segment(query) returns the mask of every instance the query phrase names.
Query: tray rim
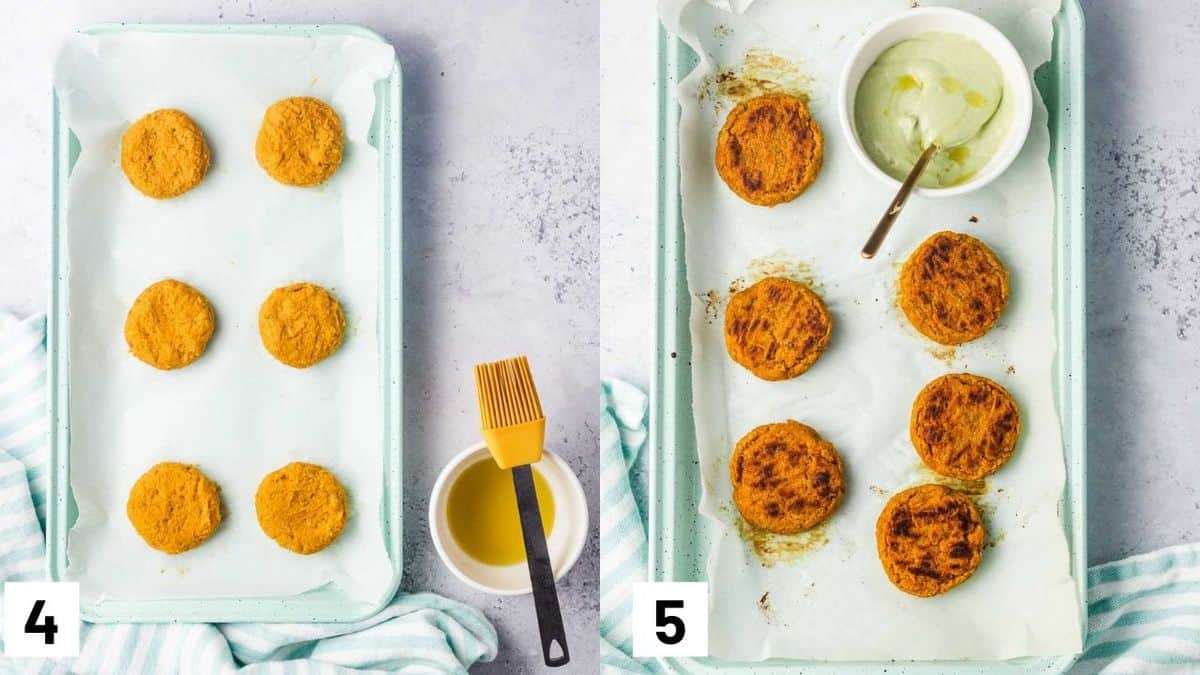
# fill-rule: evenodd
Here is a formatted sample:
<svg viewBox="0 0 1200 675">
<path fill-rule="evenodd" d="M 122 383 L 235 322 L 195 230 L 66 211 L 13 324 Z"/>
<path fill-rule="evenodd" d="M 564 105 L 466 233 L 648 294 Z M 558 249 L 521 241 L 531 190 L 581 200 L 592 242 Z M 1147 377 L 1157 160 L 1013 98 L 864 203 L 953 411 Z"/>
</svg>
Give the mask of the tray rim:
<svg viewBox="0 0 1200 675">
<path fill-rule="evenodd" d="M 290 596 L 114 601 L 81 605 L 82 620 L 92 623 L 170 623 L 255 622 L 339 623 L 361 621 L 387 606 L 399 588 L 403 572 L 403 405 L 403 360 L 401 356 L 403 303 L 402 198 L 402 67 L 397 57 L 388 77 L 375 83 L 377 125 L 373 125 L 380 165 L 383 206 L 380 241 L 379 326 L 381 359 L 380 384 L 383 395 L 383 495 L 380 506 L 387 550 L 393 571 L 379 602 L 354 602 L 327 586 Z M 50 420 L 49 490 L 46 520 L 46 577 L 54 582 L 65 579 L 70 512 L 75 508 L 70 483 L 69 365 L 69 327 L 64 198 L 70 168 L 73 138 L 63 119 L 57 95 L 51 87 L 52 130 L 51 177 L 52 190 L 49 311 L 47 315 L 47 410 Z M 96 23 L 77 29 L 77 33 L 95 35 L 129 32 L 172 34 L 229 34 L 271 36 L 350 36 L 388 43 L 378 32 L 353 24 L 230 24 Z"/>
<path fill-rule="evenodd" d="M 1056 68 L 1055 90 L 1058 106 L 1050 108 L 1051 147 L 1049 159 L 1056 184 L 1055 251 L 1056 367 L 1056 394 L 1065 451 L 1064 520 L 1070 552 L 1070 565 L 1078 596 L 1081 625 L 1087 628 L 1086 564 L 1086 298 L 1084 176 L 1084 15 L 1079 0 L 1064 0 L 1054 20 L 1054 57 L 1072 63 L 1068 73 Z M 679 568 L 679 551 L 673 550 L 675 509 L 682 497 L 674 483 L 675 443 L 695 445 L 693 439 L 676 440 L 679 433 L 694 434 L 689 415 L 682 421 L 668 408 L 680 399 L 680 389 L 690 401 L 690 371 L 685 356 L 690 356 L 690 304 L 684 270 L 678 162 L 678 106 L 674 99 L 674 87 L 691 50 L 658 23 L 658 203 L 653 266 L 656 299 L 654 363 L 650 379 L 649 500 L 649 581 L 671 581 Z M 760 675 L 791 672 L 798 667 L 809 673 L 851 673 L 886 665 L 889 672 L 930 674 L 947 672 L 986 673 L 1065 672 L 1080 654 L 1002 661 L 899 661 L 847 662 L 776 659 L 757 662 L 732 662 L 709 658 L 658 658 L 658 664 L 668 672 L 699 673 L 734 671 Z"/>
</svg>

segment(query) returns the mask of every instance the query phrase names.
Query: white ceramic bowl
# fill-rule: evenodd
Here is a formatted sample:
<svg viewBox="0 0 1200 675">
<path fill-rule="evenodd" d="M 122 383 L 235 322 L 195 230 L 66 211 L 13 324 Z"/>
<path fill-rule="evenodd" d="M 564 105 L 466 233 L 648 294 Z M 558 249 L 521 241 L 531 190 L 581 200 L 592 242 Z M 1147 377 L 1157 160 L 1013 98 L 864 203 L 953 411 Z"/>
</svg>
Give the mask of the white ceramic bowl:
<svg viewBox="0 0 1200 675">
<path fill-rule="evenodd" d="M 451 460 L 437 478 L 431 495 L 429 509 L 430 530 L 435 547 L 442 561 L 458 578 L 475 589 L 499 595 L 519 595 L 532 592 L 526 562 L 505 566 L 489 565 L 478 561 L 466 554 L 456 542 L 448 527 L 447 504 L 450 488 L 462 471 L 477 461 L 492 458 L 485 444 L 480 443 L 466 449 Z M 545 450 L 541 461 L 534 465 L 547 482 L 555 501 L 555 522 L 547 540 L 547 544 L 556 580 L 566 574 L 581 555 L 588 535 L 589 519 L 586 497 L 578 479 L 567 464 L 551 451 Z"/>
<path fill-rule="evenodd" d="M 927 7 L 904 11 L 874 26 L 854 47 L 843 71 L 839 84 L 840 115 L 843 132 L 859 161 L 875 176 L 898 189 L 901 183 L 881 170 L 867 154 L 859 140 L 854 119 L 855 98 L 860 81 L 882 52 L 901 41 L 927 32 L 943 32 L 959 34 L 973 39 L 992 55 L 1002 72 L 1005 83 L 1004 94 L 1014 101 L 1013 117 L 1008 135 L 991 160 L 970 180 L 962 184 L 944 188 L 918 188 L 915 193 L 925 196 L 954 196 L 978 189 L 992 181 L 1011 165 L 1023 146 L 1029 131 L 1032 113 L 1033 89 L 1026 65 L 1013 45 L 1001 32 L 985 20 L 964 11 L 942 7 Z"/>
</svg>

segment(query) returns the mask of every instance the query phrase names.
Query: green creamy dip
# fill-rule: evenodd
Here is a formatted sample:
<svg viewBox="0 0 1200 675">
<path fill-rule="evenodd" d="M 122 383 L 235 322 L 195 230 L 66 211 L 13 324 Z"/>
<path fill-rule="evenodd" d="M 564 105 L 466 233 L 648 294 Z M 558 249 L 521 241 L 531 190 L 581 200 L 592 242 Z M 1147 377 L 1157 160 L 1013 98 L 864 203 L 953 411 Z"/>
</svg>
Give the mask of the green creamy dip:
<svg viewBox="0 0 1200 675">
<path fill-rule="evenodd" d="M 953 33 L 929 32 L 900 42 L 883 52 L 866 73 L 858 87 L 855 100 L 855 122 L 860 141 L 869 156 L 886 174 L 903 181 L 927 146 L 937 144 L 939 148 L 917 184 L 923 188 L 951 187 L 968 181 L 992 158 L 1006 137 L 1012 118 L 1011 102 L 1004 96 L 1004 78 L 996 61 L 975 40 Z"/>
</svg>

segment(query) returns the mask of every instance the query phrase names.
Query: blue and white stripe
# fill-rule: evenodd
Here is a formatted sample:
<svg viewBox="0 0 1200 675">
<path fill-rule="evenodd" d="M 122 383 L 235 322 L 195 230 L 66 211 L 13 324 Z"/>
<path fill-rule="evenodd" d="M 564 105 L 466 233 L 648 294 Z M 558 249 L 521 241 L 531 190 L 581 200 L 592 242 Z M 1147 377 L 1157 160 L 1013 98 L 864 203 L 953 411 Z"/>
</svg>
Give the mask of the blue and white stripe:
<svg viewBox="0 0 1200 675">
<path fill-rule="evenodd" d="M 1085 651 L 1070 673 L 1083 675 L 1200 674 L 1200 543 L 1168 548 L 1091 568 L 1088 573 L 1089 625 Z M 647 437 L 647 397 L 634 386 L 616 380 L 603 381 L 604 407 L 601 429 L 601 618 L 603 671 L 608 674 L 659 672 L 655 663 L 632 660 L 629 617 L 631 583 L 646 579 L 646 531 L 643 517 L 638 510 L 630 472 Z"/>
<path fill-rule="evenodd" d="M 495 629 L 479 611 L 437 595 L 400 593 L 383 612 L 354 624 L 196 624 L 82 625 L 80 657 L 61 661 L 0 658 L 0 673 L 102 673 L 208 675 L 235 673 L 286 675 L 396 672 L 419 675 L 467 672 L 469 665 L 495 659 L 498 643 Z M 44 511 L 49 453 L 46 393 L 45 323 L 42 316 L 20 321 L 0 312 L 0 582 L 44 579 Z"/>
<path fill-rule="evenodd" d="M 1188 544 L 1168 548 L 1091 568 L 1088 573 L 1089 629 L 1086 649 L 1073 672 L 1084 673 L 1200 673 L 1200 545 Z"/>
<path fill-rule="evenodd" d="M 604 380 L 602 384 L 604 406 L 600 431 L 601 474 L 600 485 L 600 542 L 602 551 L 600 589 L 601 667 L 604 674 L 659 672 L 654 663 L 632 660 L 632 634 L 630 618 L 633 582 L 645 580 L 648 559 L 645 516 L 639 510 L 630 478 L 647 438 L 647 396 L 634 386 L 618 380 Z"/>
</svg>

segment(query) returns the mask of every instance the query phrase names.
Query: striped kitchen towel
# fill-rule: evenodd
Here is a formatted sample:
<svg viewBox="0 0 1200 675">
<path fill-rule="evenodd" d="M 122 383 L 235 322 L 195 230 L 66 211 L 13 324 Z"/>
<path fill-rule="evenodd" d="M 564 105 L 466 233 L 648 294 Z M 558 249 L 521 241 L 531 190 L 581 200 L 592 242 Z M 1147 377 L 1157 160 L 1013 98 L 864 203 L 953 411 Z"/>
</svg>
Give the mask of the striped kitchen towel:
<svg viewBox="0 0 1200 675">
<path fill-rule="evenodd" d="M 396 672 L 411 674 L 465 673 L 473 663 L 495 659 L 498 642 L 496 631 L 479 611 L 434 594 L 399 594 L 378 615 L 353 624 L 146 624 L 82 625 L 80 657 L 55 661 L 0 658 L 0 673 L 198 674 L 254 673 L 331 675 L 335 673 Z M 45 323 L 42 316 L 20 321 L 0 312 L 0 582 L 44 579 L 44 506 L 47 493 L 48 437 L 46 402 Z"/>
<path fill-rule="evenodd" d="M 638 469 L 644 465 L 638 461 L 647 437 L 647 396 L 633 385 L 617 380 L 604 380 L 602 384 L 604 403 L 600 432 L 601 471 L 600 486 L 600 518 L 601 569 L 600 592 L 601 667 L 605 675 L 626 672 L 641 673 L 660 672 L 653 661 L 636 661 L 632 657 L 632 633 L 629 615 L 632 601 L 632 583 L 646 579 L 647 560 L 646 518 L 644 506 L 639 507 L 638 496 L 644 497 L 644 490 L 635 489 L 633 481 L 645 474 Z"/>
<path fill-rule="evenodd" d="M 1200 544 L 1184 544 L 1093 567 L 1088 571 L 1089 624 L 1086 650 L 1071 673 L 1089 674 L 1096 673 L 1200 673 Z"/>
<path fill-rule="evenodd" d="M 1093 567 L 1088 572 L 1089 623 L 1085 651 L 1070 672 L 1074 674 L 1135 675 L 1169 673 L 1200 673 L 1200 544 L 1188 544 Z M 636 387 L 614 379 L 602 382 L 604 408 L 601 424 L 601 640 L 603 669 L 606 674 L 662 672 L 655 662 L 633 660 L 629 619 L 631 583 L 647 579 L 646 523 L 644 508 L 639 511 L 639 499 L 644 499 L 638 458 L 647 437 L 647 396 Z"/>
</svg>

